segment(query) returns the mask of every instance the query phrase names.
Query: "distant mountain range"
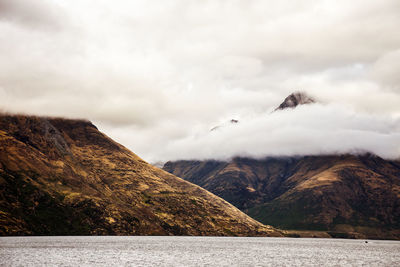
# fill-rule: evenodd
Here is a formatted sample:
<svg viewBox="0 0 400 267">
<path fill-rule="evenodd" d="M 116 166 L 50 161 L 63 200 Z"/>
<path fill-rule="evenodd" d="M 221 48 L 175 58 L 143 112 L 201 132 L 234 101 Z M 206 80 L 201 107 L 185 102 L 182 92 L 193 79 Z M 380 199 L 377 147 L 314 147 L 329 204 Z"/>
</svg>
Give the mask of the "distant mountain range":
<svg viewBox="0 0 400 267">
<path fill-rule="evenodd" d="M 400 161 L 385 160 L 372 154 L 358 155 L 304 156 L 294 157 L 270 157 L 262 159 L 255 159 L 238 157 L 228 161 L 205 160 L 201 161 L 183 160 L 172 162 L 167 162 L 164 166 L 164 170 L 198 185 L 223 198 L 262 223 L 272 225 L 279 228 L 293 230 L 297 233 L 304 231 L 322 231 L 334 237 L 400 239 Z M 314 99 L 303 93 L 294 93 L 289 96 L 276 108 L 275 112 L 300 105 L 316 103 Z"/>
<path fill-rule="evenodd" d="M 0 115 L 0 235 L 201 235 L 224 236 L 282 236 L 282 233 L 271 227 L 259 223 L 222 199 L 203 189 L 149 164 L 121 145 L 115 142 L 101 132 L 89 121 L 16 115 Z"/>
</svg>

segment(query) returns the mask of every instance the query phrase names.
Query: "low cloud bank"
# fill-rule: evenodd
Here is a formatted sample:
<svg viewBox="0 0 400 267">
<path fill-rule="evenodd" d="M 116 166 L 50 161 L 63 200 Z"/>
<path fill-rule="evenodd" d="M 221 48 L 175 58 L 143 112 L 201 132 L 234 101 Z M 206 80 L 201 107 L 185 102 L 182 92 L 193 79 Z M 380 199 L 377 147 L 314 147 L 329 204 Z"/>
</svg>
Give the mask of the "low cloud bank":
<svg viewBox="0 0 400 267">
<path fill-rule="evenodd" d="M 157 152 L 158 158 L 164 160 L 195 159 L 211 159 L 226 160 L 236 156 L 243 156 L 257 158 L 268 156 L 287 156 L 312 155 L 354 153 L 358 154 L 368 152 L 373 153 L 384 158 L 394 159 L 400 157 L 400 121 L 383 116 L 356 112 L 343 106 L 313 104 L 275 112 L 270 114 L 261 114 L 257 116 L 243 119 L 237 124 L 230 124 L 213 131 L 196 136 L 192 136 L 169 143 Z"/>
</svg>

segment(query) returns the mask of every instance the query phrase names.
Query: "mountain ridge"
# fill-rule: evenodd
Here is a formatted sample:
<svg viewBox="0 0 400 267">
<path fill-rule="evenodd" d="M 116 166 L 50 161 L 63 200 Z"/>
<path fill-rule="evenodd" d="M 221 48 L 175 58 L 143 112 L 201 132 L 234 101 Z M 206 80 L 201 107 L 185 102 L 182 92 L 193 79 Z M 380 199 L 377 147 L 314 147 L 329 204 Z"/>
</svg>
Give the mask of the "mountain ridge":
<svg viewBox="0 0 400 267">
<path fill-rule="evenodd" d="M 269 226 L 265 226 L 244 214 L 230 204 L 207 191 L 182 179 L 150 165 L 132 152 L 103 134 L 90 121 L 7 114 L 0 117 L 0 235 L 157 235 L 282 236 L 280 232 Z"/>
<path fill-rule="evenodd" d="M 344 237 L 400 239 L 400 163 L 395 161 L 386 161 L 370 154 L 361 156 L 347 155 L 315 156 L 270 158 L 260 159 L 236 158 L 230 161 L 179 161 L 166 163 L 164 169 L 197 184 L 223 198 L 262 223 L 270 224 L 281 229 L 288 230 L 324 231 Z"/>
</svg>

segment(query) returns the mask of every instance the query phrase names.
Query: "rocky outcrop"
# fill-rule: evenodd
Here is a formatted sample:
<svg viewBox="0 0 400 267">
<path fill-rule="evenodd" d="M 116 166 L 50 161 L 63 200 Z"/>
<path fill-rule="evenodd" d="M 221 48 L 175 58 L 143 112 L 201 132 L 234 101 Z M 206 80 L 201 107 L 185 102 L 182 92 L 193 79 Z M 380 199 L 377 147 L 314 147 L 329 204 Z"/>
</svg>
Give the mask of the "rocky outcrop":
<svg viewBox="0 0 400 267">
<path fill-rule="evenodd" d="M 285 99 L 275 110 L 275 111 L 279 110 L 283 110 L 289 108 L 294 108 L 300 105 L 302 105 L 311 104 L 316 102 L 313 98 L 302 92 L 296 92 L 291 94 L 287 97 Z"/>
<path fill-rule="evenodd" d="M 233 119 L 230 120 L 230 121 L 221 125 L 218 125 L 210 129 L 211 132 L 219 129 L 223 127 L 229 126 L 230 125 L 239 123 L 239 120 Z"/>
<path fill-rule="evenodd" d="M 222 199 L 201 188 L 149 164 L 127 149 L 102 133 L 89 121 L 14 115 L 0 115 L 0 235 L 210 235 L 265 236 L 281 236 L 280 232 L 269 226 L 262 225 Z"/>
</svg>

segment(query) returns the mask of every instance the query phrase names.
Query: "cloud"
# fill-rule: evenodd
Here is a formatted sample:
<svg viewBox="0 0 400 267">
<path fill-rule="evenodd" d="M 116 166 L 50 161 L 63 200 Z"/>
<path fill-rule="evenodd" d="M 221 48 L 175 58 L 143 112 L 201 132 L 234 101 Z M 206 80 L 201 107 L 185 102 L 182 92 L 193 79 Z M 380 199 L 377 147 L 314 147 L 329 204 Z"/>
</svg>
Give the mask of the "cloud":
<svg viewBox="0 0 400 267">
<path fill-rule="evenodd" d="M 360 153 L 371 152 L 385 158 L 395 158 L 399 156 L 400 150 L 400 124 L 398 119 L 391 119 L 381 116 L 358 113 L 343 106 L 314 104 L 267 114 L 260 114 L 256 116 L 242 119 L 239 124 L 231 124 L 211 132 L 206 132 L 200 136 L 192 136 L 169 143 L 163 150 L 158 152 L 161 159 L 166 160 L 191 159 L 219 159 L 225 160 L 237 156 L 245 156 L 257 158 L 268 156 L 289 156 L 346 153 Z"/>
<path fill-rule="evenodd" d="M 400 49 L 391 51 L 382 55 L 373 65 L 371 69 L 371 74 L 372 78 L 376 80 L 377 82 L 382 84 L 386 86 L 390 89 L 395 91 L 400 92 L 400 77 L 397 70 L 400 70 Z"/>
<path fill-rule="evenodd" d="M 35 28 L 39 28 L 56 29 L 63 24 L 67 23 L 65 15 L 62 9 L 58 7 L 54 1 L 47 0 L 35 1 L 13 0 L 0 0 L 0 21 L 18 24 L 25 27 L 29 27 L 31 30 Z"/>
<path fill-rule="evenodd" d="M 164 1 L 94 1 L 90 0 L 70 1 L 42 1 L 0 0 L 0 110 L 57 116 L 83 117 L 91 120 L 105 132 L 147 160 L 178 158 L 172 147 L 195 138 L 211 128 L 232 118 L 248 118 L 249 122 L 270 112 L 293 90 L 305 90 L 329 107 L 331 102 L 370 118 L 380 115 L 380 120 L 388 121 L 400 116 L 400 95 L 397 71 L 400 37 L 398 33 L 400 2 L 396 0 L 315 1 L 311 0 L 294 1 L 225 0 L 195 1 L 180 0 Z M 281 144 L 283 153 L 290 150 L 292 143 Z M 316 128 L 310 127 L 309 135 L 318 135 Z M 358 143 L 361 149 L 371 149 L 367 144 Z M 314 152 L 303 146 L 303 153 Z M 253 147 L 249 145 L 249 149 L 243 152 L 250 153 Z M 332 111 L 331 122 L 341 124 L 333 119 Z M 343 115 L 342 120 L 349 119 Z"/>
</svg>

